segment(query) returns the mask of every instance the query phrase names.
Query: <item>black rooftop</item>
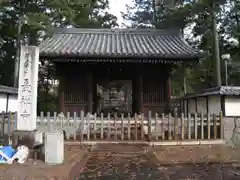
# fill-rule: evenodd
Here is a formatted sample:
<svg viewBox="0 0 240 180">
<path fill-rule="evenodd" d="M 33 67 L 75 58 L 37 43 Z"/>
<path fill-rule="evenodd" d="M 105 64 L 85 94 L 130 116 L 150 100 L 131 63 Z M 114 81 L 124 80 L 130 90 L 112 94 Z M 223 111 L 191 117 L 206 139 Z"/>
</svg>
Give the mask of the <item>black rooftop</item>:
<svg viewBox="0 0 240 180">
<path fill-rule="evenodd" d="M 213 95 L 218 95 L 235 96 L 240 96 L 240 86 L 220 86 L 222 87 L 218 87 L 206 89 L 199 93 L 189 94 L 187 94 L 187 95 L 182 98 L 184 99 L 197 97 L 201 97 Z"/>
<path fill-rule="evenodd" d="M 138 29 L 93 29 L 71 28 L 65 28 L 63 29 L 57 29 L 53 36 L 45 40 L 39 45 L 40 51 L 40 58 L 61 58 L 65 57 L 70 58 L 97 58 L 101 59 L 108 58 L 129 58 L 173 60 L 197 60 L 205 55 L 204 53 L 191 47 L 184 39 L 179 31 L 175 30 Z"/>
</svg>

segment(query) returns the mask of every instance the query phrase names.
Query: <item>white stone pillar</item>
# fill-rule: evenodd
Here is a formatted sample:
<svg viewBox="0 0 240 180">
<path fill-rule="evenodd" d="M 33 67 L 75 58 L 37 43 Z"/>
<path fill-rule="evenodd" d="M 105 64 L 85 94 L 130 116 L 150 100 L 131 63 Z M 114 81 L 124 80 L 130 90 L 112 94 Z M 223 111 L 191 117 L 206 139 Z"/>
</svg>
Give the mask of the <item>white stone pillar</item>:
<svg viewBox="0 0 240 180">
<path fill-rule="evenodd" d="M 17 127 L 16 131 L 32 131 L 36 129 L 37 107 L 37 99 L 38 77 L 39 55 L 39 51 L 38 47 L 34 46 L 22 46 L 21 48 L 20 61 L 19 78 L 18 99 L 18 110 Z"/>
</svg>

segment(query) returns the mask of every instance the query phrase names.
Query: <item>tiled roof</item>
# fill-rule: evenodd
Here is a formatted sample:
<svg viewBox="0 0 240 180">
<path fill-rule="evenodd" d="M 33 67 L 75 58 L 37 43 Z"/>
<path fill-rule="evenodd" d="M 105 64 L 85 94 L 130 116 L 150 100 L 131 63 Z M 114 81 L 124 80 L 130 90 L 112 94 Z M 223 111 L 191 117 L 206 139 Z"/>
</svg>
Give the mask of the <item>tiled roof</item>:
<svg viewBox="0 0 240 180">
<path fill-rule="evenodd" d="M 9 94 L 17 94 L 18 92 L 18 88 L 11 87 L 2 85 L 0 85 L 0 93 Z"/>
<path fill-rule="evenodd" d="M 236 96 L 240 96 L 240 86 L 220 86 L 222 87 L 218 87 L 207 89 L 199 93 L 191 94 L 189 94 L 183 97 L 183 99 L 205 96 L 215 95 L 219 95 Z"/>
<path fill-rule="evenodd" d="M 97 29 L 65 28 L 63 29 L 58 29 L 54 35 L 44 41 L 39 45 L 40 51 L 40 57 L 45 58 L 55 57 L 84 58 L 138 58 L 145 59 L 149 58 L 156 59 L 171 59 L 175 60 L 196 59 L 203 56 L 204 54 L 188 45 L 181 35 L 179 31 L 173 30 L 140 29 Z"/>
</svg>

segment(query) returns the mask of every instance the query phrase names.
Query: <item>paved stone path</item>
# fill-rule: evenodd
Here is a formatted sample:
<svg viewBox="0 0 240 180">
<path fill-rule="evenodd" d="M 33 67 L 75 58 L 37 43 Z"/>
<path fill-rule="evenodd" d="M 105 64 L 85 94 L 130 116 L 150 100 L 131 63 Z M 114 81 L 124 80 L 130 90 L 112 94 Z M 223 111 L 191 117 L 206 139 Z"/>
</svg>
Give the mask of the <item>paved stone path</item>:
<svg viewBox="0 0 240 180">
<path fill-rule="evenodd" d="M 219 180 L 240 180 L 240 170 L 235 169 L 231 167 L 224 167 L 224 165 L 218 164 L 203 164 L 199 165 L 195 164 L 180 165 L 176 165 L 164 166 L 156 165 L 156 160 L 145 151 L 145 147 L 128 146 L 118 145 L 105 145 L 103 146 L 99 145 L 96 149 L 89 153 L 89 156 L 84 166 L 78 166 L 75 173 L 74 178 L 80 180 L 128 180 L 132 179 L 141 180 L 162 180 Z"/>
</svg>

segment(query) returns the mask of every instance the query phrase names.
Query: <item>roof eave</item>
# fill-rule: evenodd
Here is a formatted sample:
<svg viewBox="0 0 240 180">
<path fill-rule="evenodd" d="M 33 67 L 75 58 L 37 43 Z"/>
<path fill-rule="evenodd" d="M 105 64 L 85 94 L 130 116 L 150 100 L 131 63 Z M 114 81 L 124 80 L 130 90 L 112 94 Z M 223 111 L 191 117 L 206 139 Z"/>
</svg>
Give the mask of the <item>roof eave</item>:
<svg viewBox="0 0 240 180">
<path fill-rule="evenodd" d="M 117 59 L 115 60 L 124 59 L 129 60 L 133 59 L 152 60 L 157 60 L 176 61 L 197 61 L 204 57 L 205 56 L 201 53 L 193 55 L 189 55 L 171 56 L 167 56 L 149 55 L 96 55 L 86 55 L 68 54 L 64 54 L 44 53 L 40 53 L 40 58 L 42 59 L 46 59 L 53 60 L 60 59 L 64 60 L 75 59 L 98 59 L 106 60 L 113 59 L 111 60 Z"/>
</svg>

